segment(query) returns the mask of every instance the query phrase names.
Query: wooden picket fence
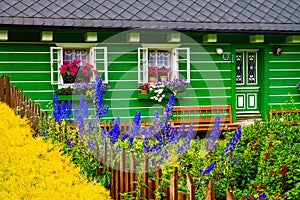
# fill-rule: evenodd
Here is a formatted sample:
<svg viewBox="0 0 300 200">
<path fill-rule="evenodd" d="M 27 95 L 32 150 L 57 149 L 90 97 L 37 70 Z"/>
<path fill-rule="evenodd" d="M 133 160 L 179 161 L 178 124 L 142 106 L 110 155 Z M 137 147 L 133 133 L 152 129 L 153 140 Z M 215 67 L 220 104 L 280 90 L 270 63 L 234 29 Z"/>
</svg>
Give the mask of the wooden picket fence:
<svg viewBox="0 0 300 200">
<path fill-rule="evenodd" d="M 46 115 L 48 115 L 48 113 L 47 112 L 43 112 L 39 105 L 36 105 L 34 101 L 30 99 L 21 91 L 16 87 L 15 86 L 10 84 L 10 80 L 9 76 L 3 75 L 0 78 L 0 101 L 4 102 L 8 105 L 15 110 L 16 113 L 22 117 L 27 117 L 30 121 L 34 130 L 37 130 L 39 121 L 41 119 Z"/>
<path fill-rule="evenodd" d="M 109 182 L 106 186 L 110 191 L 112 198 L 116 200 L 122 199 L 122 193 L 131 193 L 129 194 L 140 200 L 142 196 L 146 199 L 155 199 L 155 195 L 154 192 L 158 185 L 161 177 L 161 170 L 158 168 L 154 170 L 155 177 L 151 178 L 150 179 L 148 170 L 149 158 L 145 157 L 142 164 L 142 180 L 138 180 L 138 175 L 136 169 L 137 165 L 134 153 L 130 151 L 129 155 L 123 150 L 120 154 L 120 161 L 113 167 L 106 165 L 111 158 L 111 162 L 116 158 L 114 151 L 108 151 L 106 144 L 101 158 L 97 161 L 103 166 L 97 170 L 100 174 L 102 169 L 111 174 L 111 178 Z M 37 131 L 39 122 L 49 115 L 47 112 L 43 112 L 39 105 L 36 105 L 34 101 L 30 99 L 21 91 L 15 86 L 10 84 L 10 77 L 3 75 L 0 78 L 0 101 L 4 102 L 14 109 L 16 113 L 22 117 L 27 117 L 30 121 L 34 130 Z M 178 192 L 178 168 L 174 167 L 173 171 L 170 178 L 170 186 L 162 188 L 165 195 L 161 198 L 164 200 L 195 200 L 195 187 L 191 173 L 186 173 L 187 182 L 186 189 L 187 193 Z M 213 182 L 210 181 L 206 190 L 205 200 L 213 200 L 215 199 L 214 195 Z M 132 192 L 137 189 L 137 184 L 133 184 L 137 181 L 140 181 L 146 185 L 141 187 L 141 192 L 140 196 Z M 229 187 L 226 192 L 226 199 L 231 200 L 235 199 Z M 121 130 L 124 131 L 129 130 L 131 124 L 130 122 L 121 124 Z M 104 127 L 107 129 L 111 128 L 110 123 L 104 122 Z M 145 126 L 151 122 L 148 120 L 144 120 L 141 125 Z"/>
<path fill-rule="evenodd" d="M 128 193 L 130 197 L 135 197 L 140 200 L 142 197 L 146 199 L 155 199 L 155 190 L 159 184 L 161 176 L 161 169 L 158 167 L 153 170 L 154 178 L 153 175 L 150 179 L 149 172 L 152 169 L 149 169 L 149 158 L 145 156 L 142 163 L 137 163 L 136 157 L 133 152 L 127 152 L 124 150 L 121 151 L 118 158 L 113 150 L 108 150 L 106 143 L 101 153 L 102 157 L 98 159 L 102 166 L 101 169 L 109 172 L 111 177 L 110 183 L 105 186 L 110 190 L 112 198 L 117 200 L 122 198 L 121 194 Z M 170 186 L 163 188 L 163 200 L 191 200 L 195 199 L 195 188 L 194 184 L 193 179 L 190 173 L 186 174 L 187 181 L 186 190 L 187 188 L 187 193 L 178 192 L 178 168 L 174 167 L 173 171 L 170 178 Z M 140 196 L 136 191 L 139 187 Z M 110 164 L 117 160 L 117 162 L 113 165 Z M 143 183 L 138 186 L 137 182 Z M 102 173 L 100 169 L 99 169 L 98 173 Z M 137 170 L 138 166 L 142 167 Z M 147 187 L 143 186 L 147 184 Z M 138 176 L 141 178 L 140 180 Z"/>
</svg>

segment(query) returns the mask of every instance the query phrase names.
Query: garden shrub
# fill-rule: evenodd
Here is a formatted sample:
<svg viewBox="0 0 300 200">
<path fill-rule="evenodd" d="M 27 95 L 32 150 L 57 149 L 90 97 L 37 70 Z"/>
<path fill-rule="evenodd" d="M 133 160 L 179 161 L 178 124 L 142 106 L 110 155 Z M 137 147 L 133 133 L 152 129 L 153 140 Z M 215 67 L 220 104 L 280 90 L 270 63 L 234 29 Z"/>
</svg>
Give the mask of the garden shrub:
<svg viewBox="0 0 300 200">
<path fill-rule="evenodd" d="M 251 125 L 244 128 L 243 135 L 237 148 L 234 154 L 240 157 L 239 164 L 234 166 L 231 182 L 234 186 L 234 190 L 238 196 L 242 196 L 246 194 L 252 195 L 262 191 L 267 194 L 268 199 L 297 199 L 300 195 L 300 163 L 299 159 L 300 153 L 300 124 L 293 124 L 280 120 L 276 119 L 269 122 L 262 123 L 258 121 Z"/>
<path fill-rule="evenodd" d="M 80 169 L 70 162 L 70 156 L 61 156 L 60 147 L 49 142 L 45 143 L 43 138 L 39 137 L 35 138 L 32 137 L 32 131 L 27 120 L 14 115 L 13 110 L 3 103 L 0 103 L 0 161 L 1 165 L 0 172 L 0 199 L 88 199 L 110 199 L 109 192 L 102 186 L 93 182 L 87 182 L 87 179 L 79 174 Z"/>
</svg>

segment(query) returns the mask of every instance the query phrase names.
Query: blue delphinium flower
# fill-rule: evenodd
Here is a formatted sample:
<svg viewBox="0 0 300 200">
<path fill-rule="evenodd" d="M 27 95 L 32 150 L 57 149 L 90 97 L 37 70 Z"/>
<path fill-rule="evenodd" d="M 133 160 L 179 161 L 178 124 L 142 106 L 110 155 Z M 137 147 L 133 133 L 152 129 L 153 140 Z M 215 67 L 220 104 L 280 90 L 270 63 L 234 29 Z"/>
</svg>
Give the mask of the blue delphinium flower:
<svg viewBox="0 0 300 200">
<path fill-rule="evenodd" d="M 81 108 L 76 107 L 74 110 L 74 118 L 75 116 L 74 120 L 77 126 L 80 137 L 82 138 L 84 134 L 85 124 L 84 126 L 85 120 L 84 115 L 82 110 L 79 109 Z"/>
<path fill-rule="evenodd" d="M 226 143 L 226 145 L 221 155 L 221 156 L 225 154 L 227 155 L 225 156 L 231 156 L 235 148 L 241 137 L 242 131 L 241 126 L 239 126 L 235 131 L 233 135 L 230 139 L 228 143 Z"/>
<path fill-rule="evenodd" d="M 103 101 L 103 92 L 101 87 L 102 85 L 102 80 L 100 76 L 96 76 L 95 89 L 94 88 L 93 100 L 95 108 L 95 113 L 99 120 L 102 116 L 103 115 L 108 113 L 108 106 L 105 105 L 105 106 L 102 105 Z"/>
<path fill-rule="evenodd" d="M 66 118 L 66 111 L 67 109 L 65 101 L 62 101 L 60 107 L 61 105 L 61 118 L 64 119 Z"/>
<path fill-rule="evenodd" d="M 266 197 L 266 194 L 263 192 L 259 194 L 259 197 L 263 199 L 267 198 Z"/>
<path fill-rule="evenodd" d="M 72 115 L 72 101 L 70 100 L 69 99 L 67 103 L 66 118 L 69 119 L 70 119 Z"/>
<path fill-rule="evenodd" d="M 112 128 L 109 130 L 108 134 L 110 138 L 110 143 L 113 144 L 116 142 L 117 142 L 118 139 L 121 132 L 120 127 L 120 120 L 118 117 L 115 121 L 115 123 L 114 123 Z"/>
<path fill-rule="evenodd" d="M 70 148 L 72 148 L 72 138 L 67 138 L 67 146 Z"/>
<path fill-rule="evenodd" d="M 94 150 L 95 146 L 95 141 L 93 140 L 88 140 L 88 148 L 92 150 Z"/>
<path fill-rule="evenodd" d="M 163 119 L 163 123 L 166 123 L 172 115 L 173 110 L 175 101 L 175 98 L 173 94 L 170 94 L 168 103 L 167 104 L 165 107 L 164 117 Z"/>
<path fill-rule="evenodd" d="M 215 162 L 214 161 L 210 163 L 205 170 L 201 169 L 199 171 L 203 176 L 209 174 L 215 167 Z"/>
<path fill-rule="evenodd" d="M 221 132 L 220 127 L 220 117 L 218 114 L 215 118 L 214 123 L 214 125 L 211 132 L 210 133 L 208 138 L 206 142 L 206 151 L 209 153 L 216 149 L 216 143 L 219 137 Z"/>
<path fill-rule="evenodd" d="M 120 152 L 120 145 L 117 145 L 116 150 L 116 152 Z"/>
<path fill-rule="evenodd" d="M 60 122 L 62 117 L 61 116 L 61 107 L 58 100 L 58 95 L 56 94 L 54 94 L 53 99 L 53 111 L 52 113 L 54 117 L 54 120 L 56 123 Z"/>
<path fill-rule="evenodd" d="M 193 139 L 194 135 L 193 128 L 193 124 L 190 124 L 189 127 L 188 131 L 182 145 L 178 147 L 177 152 L 178 153 L 182 153 L 187 150 L 189 149 L 191 140 Z M 185 127 L 183 124 L 179 130 L 179 134 L 182 135 L 183 135 Z"/>
</svg>

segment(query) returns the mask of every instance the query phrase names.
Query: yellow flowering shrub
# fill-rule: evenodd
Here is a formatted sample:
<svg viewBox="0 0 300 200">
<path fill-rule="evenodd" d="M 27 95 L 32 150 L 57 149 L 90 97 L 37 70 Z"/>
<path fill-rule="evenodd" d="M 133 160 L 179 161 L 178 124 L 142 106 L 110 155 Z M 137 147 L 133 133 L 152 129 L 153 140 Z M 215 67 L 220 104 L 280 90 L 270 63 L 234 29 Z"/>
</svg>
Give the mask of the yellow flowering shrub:
<svg viewBox="0 0 300 200">
<path fill-rule="evenodd" d="M 53 145 L 51 141 L 46 143 L 41 137 L 32 138 L 32 131 L 26 119 L 22 119 L 14 114 L 13 110 L 9 108 L 6 104 L 0 102 L 0 199 L 58 199 L 86 199 L 90 200 L 95 199 L 101 200 L 111 199 L 107 190 L 99 184 L 91 182 L 87 182 L 87 179 L 79 174 L 80 169 L 70 162 L 70 157 L 62 156 L 59 147 Z"/>
</svg>

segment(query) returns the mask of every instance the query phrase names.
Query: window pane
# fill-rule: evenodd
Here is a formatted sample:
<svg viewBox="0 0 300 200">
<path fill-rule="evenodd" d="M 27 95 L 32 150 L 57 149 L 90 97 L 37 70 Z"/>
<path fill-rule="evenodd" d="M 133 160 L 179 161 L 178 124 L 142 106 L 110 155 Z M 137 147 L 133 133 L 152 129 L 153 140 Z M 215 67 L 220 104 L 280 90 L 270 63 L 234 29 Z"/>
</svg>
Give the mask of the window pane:
<svg viewBox="0 0 300 200">
<path fill-rule="evenodd" d="M 149 82 L 161 81 L 168 80 L 170 76 L 171 70 L 171 52 L 167 51 L 159 51 L 155 50 L 157 51 L 149 51 L 148 63 L 149 67 L 148 70 Z"/>
<path fill-rule="evenodd" d="M 87 50 L 71 49 L 66 49 L 68 50 L 64 50 L 64 62 L 68 61 L 69 62 L 71 63 L 73 60 L 79 60 L 81 61 L 80 66 L 83 66 L 88 62 L 87 57 Z"/>
</svg>

